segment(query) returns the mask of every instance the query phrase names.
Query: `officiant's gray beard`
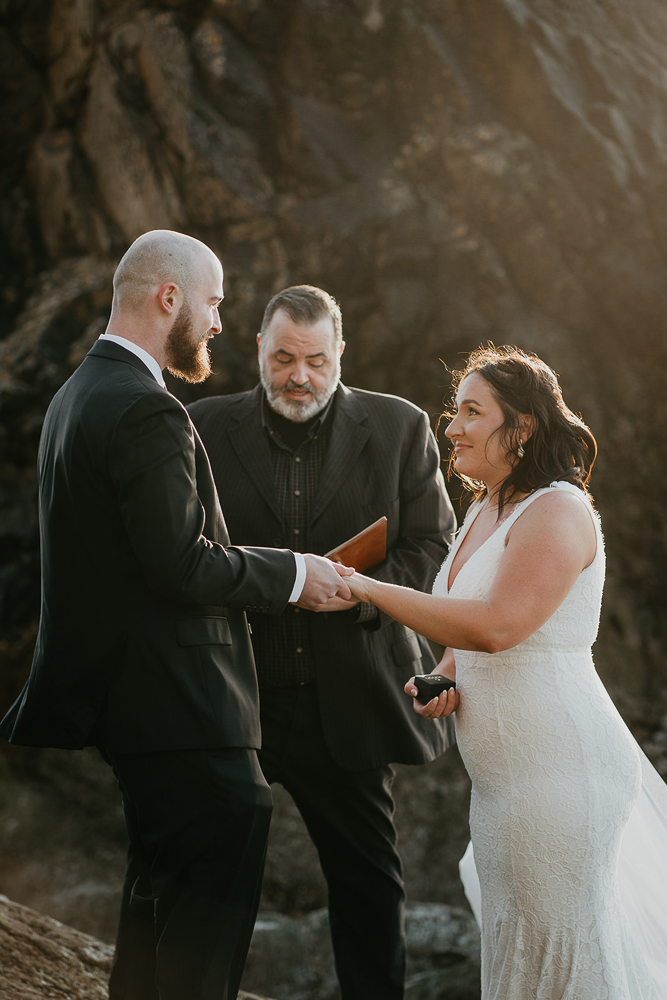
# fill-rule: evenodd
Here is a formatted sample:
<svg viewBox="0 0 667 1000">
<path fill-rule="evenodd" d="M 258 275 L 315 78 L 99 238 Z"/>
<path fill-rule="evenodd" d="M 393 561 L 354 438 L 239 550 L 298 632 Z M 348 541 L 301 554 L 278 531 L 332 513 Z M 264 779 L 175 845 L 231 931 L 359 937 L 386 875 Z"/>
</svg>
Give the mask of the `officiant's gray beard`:
<svg viewBox="0 0 667 1000">
<path fill-rule="evenodd" d="M 306 422 L 319 413 L 324 409 L 338 386 L 341 374 L 340 357 L 336 359 L 335 369 L 330 382 L 327 386 L 316 389 L 308 382 L 303 385 L 296 385 L 291 380 L 279 387 L 272 383 L 268 369 L 264 362 L 263 354 L 260 354 L 259 364 L 260 372 L 260 380 L 271 408 L 285 418 L 297 423 Z M 307 389 L 312 394 L 312 398 L 309 402 L 290 399 L 285 393 L 295 388 L 300 389 Z"/>
</svg>

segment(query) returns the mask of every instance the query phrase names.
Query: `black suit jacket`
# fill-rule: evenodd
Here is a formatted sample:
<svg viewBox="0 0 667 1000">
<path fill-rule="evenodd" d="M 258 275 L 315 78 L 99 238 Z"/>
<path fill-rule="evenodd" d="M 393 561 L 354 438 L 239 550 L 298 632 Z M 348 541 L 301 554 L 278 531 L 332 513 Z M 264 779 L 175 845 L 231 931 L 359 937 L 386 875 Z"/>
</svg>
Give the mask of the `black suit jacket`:
<svg viewBox="0 0 667 1000">
<path fill-rule="evenodd" d="M 383 515 L 388 517 L 388 557 L 371 572 L 376 578 L 428 591 L 447 551 L 456 524 L 440 470 L 440 455 L 425 412 L 401 398 L 338 386 L 329 443 L 304 545 L 314 553 L 324 554 Z M 435 662 L 425 639 L 383 614 L 367 626 L 356 623 L 348 611 L 325 615 L 308 613 L 315 657 L 322 724 L 330 751 L 341 766 L 354 770 L 385 765 L 390 762 L 422 763 L 440 754 L 449 741 L 450 726 L 418 718 L 402 688 L 412 674 L 431 671 Z M 261 419 L 261 386 L 248 393 L 199 400 L 188 409 L 206 447 L 233 543 L 282 546 L 286 540 L 275 488 L 268 440 Z M 277 626 L 275 616 L 249 616 L 254 634 Z"/>
<path fill-rule="evenodd" d="M 257 679 L 244 609 L 250 606 L 279 615 L 287 603 L 296 575 L 291 551 L 231 548 L 207 457 L 184 407 L 152 377 L 147 368 L 130 352 L 111 341 L 98 341 L 74 374 L 55 396 L 46 415 L 39 456 L 42 603 L 39 633 L 30 677 L 21 695 L 0 726 L 0 733 L 14 743 L 75 749 L 97 741 L 116 752 L 232 746 L 259 747 Z"/>
</svg>

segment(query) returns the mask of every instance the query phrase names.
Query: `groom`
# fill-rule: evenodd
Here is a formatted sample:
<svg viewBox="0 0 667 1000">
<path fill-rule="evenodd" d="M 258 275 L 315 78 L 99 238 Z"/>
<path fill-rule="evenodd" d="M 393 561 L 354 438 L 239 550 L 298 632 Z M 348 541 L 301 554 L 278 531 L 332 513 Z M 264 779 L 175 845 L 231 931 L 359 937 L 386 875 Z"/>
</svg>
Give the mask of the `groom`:
<svg viewBox="0 0 667 1000">
<path fill-rule="evenodd" d="M 206 453 L 184 407 L 165 389 L 161 369 L 195 383 L 210 374 L 207 341 L 221 330 L 218 308 L 223 296 L 222 269 L 216 256 L 201 242 L 179 233 L 156 231 L 142 235 L 125 254 L 115 274 L 112 312 L 107 330 L 53 400 L 46 415 L 39 456 L 42 603 L 40 627 L 31 673 L 24 691 L 0 725 L 0 734 L 16 744 L 70 748 L 96 744 L 113 767 L 121 790 L 130 843 L 110 995 L 113 1000 L 231 1000 L 237 992 L 257 908 L 272 799 L 255 757 L 260 742 L 256 677 L 245 612 L 280 614 L 291 601 L 312 608 L 335 596 L 350 598 L 344 570 L 319 556 L 295 554 L 286 549 L 230 547 Z"/>
</svg>

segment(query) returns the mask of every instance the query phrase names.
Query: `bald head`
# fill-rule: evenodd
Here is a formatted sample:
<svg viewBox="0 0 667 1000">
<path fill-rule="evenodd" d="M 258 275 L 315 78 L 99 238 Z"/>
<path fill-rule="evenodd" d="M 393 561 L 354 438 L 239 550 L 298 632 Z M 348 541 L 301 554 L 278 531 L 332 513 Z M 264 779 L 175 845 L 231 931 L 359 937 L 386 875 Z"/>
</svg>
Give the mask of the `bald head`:
<svg viewBox="0 0 667 1000">
<path fill-rule="evenodd" d="M 175 375 L 190 381 L 200 381 L 211 373 L 208 341 L 222 330 L 219 307 L 223 297 L 223 270 L 217 256 L 203 243 L 187 235 L 165 230 L 156 230 L 144 234 L 133 243 L 120 262 L 114 277 L 114 297 L 106 334 L 129 341 L 149 352 L 162 369 L 167 368 Z"/>
<path fill-rule="evenodd" d="M 114 304 L 121 309 L 137 310 L 145 304 L 146 300 L 166 283 L 172 282 L 180 288 L 187 299 L 201 274 L 202 262 L 214 260 L 219 265 L 216 255 L 202 242 L 187 235 L 167 230 L 156 230 L 144 234 L 134 241 L 121 260 L 114 276 Z"/>
</svg>

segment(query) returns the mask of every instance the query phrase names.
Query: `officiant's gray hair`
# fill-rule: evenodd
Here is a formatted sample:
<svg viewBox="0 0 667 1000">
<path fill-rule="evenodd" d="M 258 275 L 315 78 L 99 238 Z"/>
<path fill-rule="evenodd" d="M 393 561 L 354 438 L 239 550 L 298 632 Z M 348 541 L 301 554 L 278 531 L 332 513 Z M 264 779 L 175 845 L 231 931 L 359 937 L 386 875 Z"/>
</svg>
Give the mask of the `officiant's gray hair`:
<svg viewBox="0 0 667 1000">
<path fill-rule="evenodd" d="M 281 309 L 298 325 L 311 325 L 328 317 L 332 318 L 336 346 L 342 342 L 342 317 L 340 307 L 331 295 L 319 287 L 305 284 L 286 288 L 275 295 L 266 306 L 259 335 L 262 337 L 276 312 Z"/>
</svg>

